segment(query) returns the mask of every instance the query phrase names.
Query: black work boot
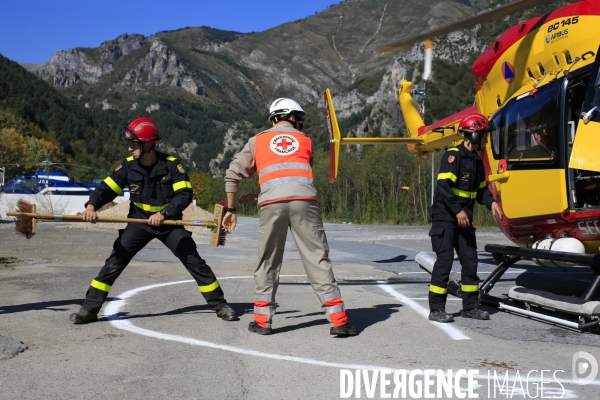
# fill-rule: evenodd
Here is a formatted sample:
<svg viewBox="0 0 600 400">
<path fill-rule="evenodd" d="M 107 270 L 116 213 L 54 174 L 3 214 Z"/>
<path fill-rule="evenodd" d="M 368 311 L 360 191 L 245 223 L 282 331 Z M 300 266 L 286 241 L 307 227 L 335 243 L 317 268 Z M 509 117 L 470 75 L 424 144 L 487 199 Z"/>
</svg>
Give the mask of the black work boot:
<svg viewBox="0 0 600 400">
<path fill-rule="evenodd" d="M 98 319 L 97 313 L 95 313 L 86 309 L 82 307 L 81 307 L 79 311 L 75 313 L 71 314 L 69 319 L 75 324 L 86 324 L 88 323 L 97 321 Z"/>
<path fill-rule="evenodd" d="M 248 327 L 248 331 L 251 332 L 256 333 L 260 335 L 268 335 L 272 334 L 272 328 L 264 328 L 259 326 L 256 322 L 257 321 L 251 321 Z"/>
<path fill-rule="evenodd" d="M 345 336 L 354 336 L 358 335 L 358 333 L 357 328 L 349 323 L 346 323 L 345 325 L 337 327 L 331 327 L 330 330 L 330 335 Z"/>
<path fill-rule="evenodd" d="M 239 320 L 238 316 L 237 315 L 233 309 L 227 304 L 226 304 L 215 310 L 218 317 L 226 321 L 234 321 Z"/>
<path fill-rule="evenodd" d="M 462 310 L 461 316 L 465 318 L 470 318 L 480 320 L 489 320 L 489 313 L 478 308 L 473 308 L 475 309 L 466 310 Z"/>
<path fill-rule="evenodd" d="M 453 322 L 454 320 L 453 316 L 445 311 L 446 310 L 431 310 L 428 318 L 429 320 L 441 323 L 446 323 Z"/>
</svg>

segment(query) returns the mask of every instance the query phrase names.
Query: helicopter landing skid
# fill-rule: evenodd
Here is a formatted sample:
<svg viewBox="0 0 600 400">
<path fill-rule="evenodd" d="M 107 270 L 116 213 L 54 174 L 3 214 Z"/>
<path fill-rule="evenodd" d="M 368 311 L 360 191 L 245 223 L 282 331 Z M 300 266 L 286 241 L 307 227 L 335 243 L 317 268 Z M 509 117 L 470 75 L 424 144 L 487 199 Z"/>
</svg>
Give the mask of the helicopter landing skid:
<svg viewBox="0 0 600 400">
<path fill-rule="evenodd" d="M 582 331 L 588 331 L 597 330 L 600 326 L 600 301 L 593 300 L 600 295 L 600 255 L 578 254 L 545 250 L 529 249 L 491 244 L 485 246 L 485 250 L 492 254 L 498 265 L 480 285 L 480 302 L 495 306 L 502 310 L 541 320 Z M 570 296 L 560 296 L 545 292 L 527 289 L 519 286 L 511 288 L 508 295 L 510 302 L 505 299 L 496 297 L 489 294 L 495 284 L 509 268 L 523 258 L 534 258 L 566 262 L 591 266 L 594 278 L 581 298 Z M 522 303 L 526 309 L 515 306 Z"/>
<path fill-rule="evenodd" d="M 491 253 L 496 261 L 497 266 L 480 285 L 480 301 L 505 311 L 541 320 L 581 331 L 592 331 L 600 328 L 600 301 L 592 300 L 600 295 L 600 255 L 586 255 L 561 252 L 495 245 L 486 245 L 485 250 Z M 594 278 L 582 298 L 559 296 L 545 292 L 531 290 L 518 286 L 511 288 L 507 297 L 503 298 L 495 296 L 489 294 L 495 284 L 511 266 L 524 258 L 535 258 L 589 265 L 593 270 Z M 423 252 L 416 255 L 415 260 L 420 268 L 431 274 L 436 258 L 434 254 Z M 460 280 L 460 273 L 451 273 L 447 288 L 449 294 L 458 297 L 462 297 Z M 524 304 L 526 308 L 516 307 L 519 303 Z M 531 307 L 540 309 L 534 312 Z"/>
</svg>

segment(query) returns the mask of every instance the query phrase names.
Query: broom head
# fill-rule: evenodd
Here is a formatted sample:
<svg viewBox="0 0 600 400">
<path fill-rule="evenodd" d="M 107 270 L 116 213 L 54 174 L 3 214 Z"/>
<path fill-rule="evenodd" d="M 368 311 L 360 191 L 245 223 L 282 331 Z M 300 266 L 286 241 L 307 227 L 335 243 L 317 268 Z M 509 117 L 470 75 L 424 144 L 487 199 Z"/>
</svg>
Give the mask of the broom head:
<svg viewBox="0 0 600 400">
<path fill-rule="evenodd" d="M 26 236 L 27 239 L 29 239 L 35 235 L 36 231 L 36 218 L 20 215 L 22 216 L 17 216 L 15 229 L 18 234 Z M 36 205 L 27 202 L 21 199 L 19 199 L 17 203 L 17 207 L 19 212 L 32 213 L 36 213 Z"/>
<path fill-rule="evenodd" d="M 222 222 L 224 215 L 224 209 L 225 207 L 219 204 L 216 204 L 213 216 L 213 220 L 216 226 L 211 230 L 210 241 L 210 245 L 217 247 L 225 244 L 225 238 L 226 232 L 222 226 Z"/>
</svg>

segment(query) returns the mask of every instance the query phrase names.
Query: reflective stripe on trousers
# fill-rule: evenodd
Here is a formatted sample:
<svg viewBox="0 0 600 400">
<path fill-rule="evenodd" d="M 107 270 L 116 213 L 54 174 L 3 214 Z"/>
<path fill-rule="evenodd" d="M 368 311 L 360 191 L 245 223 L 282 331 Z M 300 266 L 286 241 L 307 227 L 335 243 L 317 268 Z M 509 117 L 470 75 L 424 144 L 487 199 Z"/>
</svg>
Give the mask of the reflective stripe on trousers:
<svg viewBox="0 0 600 400">
<path fill-rule="evenodd" d="M 342 299 L 339 291 L 334 291 L 336 292 L 329 293 L 323 296 L 323 303 L 327 310 L 333 327 L 339 327 L 344 325 L 348 323 L 348 319 L 346 313 L 344 303 Z"/>
<path fill-rule="evenodd" d="M 465 292 L 478 292 L 479 290 L 479 285 L 477 284 L 462 284 L 461 287 L 462 291 Z"/>
<path fill-rule="evenodd" d="M 90 286 L 102 291 L 109 293 L 111 289 L 111 285 L 106 284 L 101 282 L 94 279 L 91 284 Z"/>
<path fill-rule="evenodd" d="M 437 293 L 435 294 L 440 294 L 444 295 L 447 294 L 447 288 L 440 287 L 432 284 L 430 284 L 430 292 Z"/>
<path fill-rule="evenodd" d="M 208 285 L 198 286 L 200 292 L 202 293 L 206 293 L 211 292 L 217 289 L 220 285 L 217 279 L 213 283 Z"/>
<path fill-rule="evenodd" d="M 269 315 L 269 309 L 270 301 L 254 301 L 254 318 L 258 326 L 263 327 L 261 328 L 266 328 Z"/>
</svg>

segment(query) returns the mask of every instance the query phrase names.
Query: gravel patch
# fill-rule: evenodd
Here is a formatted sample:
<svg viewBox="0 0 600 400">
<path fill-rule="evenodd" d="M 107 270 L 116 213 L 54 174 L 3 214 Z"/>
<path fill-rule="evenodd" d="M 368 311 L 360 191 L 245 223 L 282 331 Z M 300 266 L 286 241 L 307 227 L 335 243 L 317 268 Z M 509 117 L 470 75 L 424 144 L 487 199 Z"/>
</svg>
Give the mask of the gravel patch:
<svg viewBox="0 0 600 400">
<path fill-rule="evenodd" d="M 20 353 L 28 349 L 28 346 L 25 346 L 23 342 L 4 336 L 0 336 L 0 360 L 13 358 Z"/>
</svg>

